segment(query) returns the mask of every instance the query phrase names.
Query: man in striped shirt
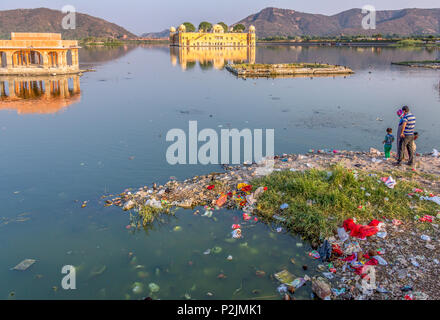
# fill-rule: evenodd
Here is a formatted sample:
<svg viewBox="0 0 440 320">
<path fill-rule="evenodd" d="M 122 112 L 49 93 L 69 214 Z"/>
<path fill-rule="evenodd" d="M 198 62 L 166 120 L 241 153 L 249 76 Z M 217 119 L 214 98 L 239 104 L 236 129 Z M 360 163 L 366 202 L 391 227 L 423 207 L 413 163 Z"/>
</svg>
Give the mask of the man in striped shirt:
<svg viewBox="0 0 440 320">
<path fill-rule="evenodd" d="M 402 111 L 404 112 L 402 120 L 403 122 L 401 132 L 401 136 L 400 143 L 398 147 L 400 151 L 400 155 L 398 161 L 395 165 L 401 165 L 401 161 L 403 160 L 404 154 L 404 150 L 408 150 L 409 159 L 408 160 L 408 165 L 413 166 L 414 164 L 414 151 L 413 147 L 414 137 L 414 131 L 416 122 L 416 118 L 410 111 L 408 106 L 403 106 Z"/>
</svg>

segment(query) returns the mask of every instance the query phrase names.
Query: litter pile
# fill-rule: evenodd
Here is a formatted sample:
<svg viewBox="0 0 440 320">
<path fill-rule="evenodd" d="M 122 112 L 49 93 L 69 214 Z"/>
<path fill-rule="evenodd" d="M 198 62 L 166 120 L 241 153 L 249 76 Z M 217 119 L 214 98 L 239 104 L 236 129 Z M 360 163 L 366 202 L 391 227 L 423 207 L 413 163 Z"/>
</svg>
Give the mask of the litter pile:
<svg viewBox="0 0 440 320">
<path fill-rule="evenodd" d="M 420 229 L 420 224 L 431 223 L 436 218 L 430 216 L 424 217 L 413 223 L 405 224 L 401 221 L 395 219 L 391 221 L 383 222 L 376 220 L 371 221 L 368 225 L 357 224 L 353 219 L 347 219 L 337 231 L 337 235 L 326 240 L 319 251 L 311 251 L 310 256 L 315 259 L 320 259 L 324 264 L 318 265 L 318 270 L 323 274 L 317 287 L 328 286 L 331 290 L 313 290 L 322 299 L 355 299 L 360 300 L 371 299 L 415 300 L 438 299 L 440 295 L 440 285 L 437 280 L 433 281 L 433 276 L 438 278 L 437 272 L 440 255 L 436 250 L 438 242 L 438 224 L 433 224 L 432 236 L 424 234 Z M 331 254 L 326 254 L 326 246 L 331 248 Z"/>
<path fill-rule="evenodd" d="M 327 299 L 440 299 L 440 282 L 431 278 L 438 279 L 438 266 L 440 257 L 436 251 L 438 243 L 438 226 L 435 222 L 439 220 L 440 215 L 426 214 L 406 223 L 395 219 L 388 220 L 379 216 L 366 225 L 356 223 L 356 219 L 346 219 L 333 237 L 327 238 L 320 247 L 310 252 L 310 259 L 319 259 L 323 263 L 317 267 L 322 276 L 311 279 L 307 276 L 296 278 L 282 271 L 274 276 L 282 283 L 277 290 L 286 298 L 289 293 L 311 281 L 313 291 L 318 298 Z M 243 225 L 258 222 L 255 210 L 257 202 L 268 187 L 254 188 L 251 184 L 254 179 L 268 174 L 273 171 L 307 171 L 312 168 L 325 170 L 337 164 L 353 171 L 375 172 L 383 178 L 377 181 L 392 189 L 401 181 L 410 179 L 420 187 L 407 195 L 422 200 L 431 201 L 440 205 L 440 186 L 437 182 L 440 175 L 440 159 L 436 153 L 418 155 L 416 168 L 396 168 L 388 161 L 378 160 L 380 152 L 372 148 L 369 152 L 358 152 L 334 150 L 310 150 L 309 154 L 275 156 L 272 170 L 264 171 L 261 164 L 249 164 L 238 166 L 224 166 L 225 172 L 198 176 L 180 182 L 172 179 L 165 184 L 158 186 L 154 183 L 152 188 L 145 186 L 136 191 L 126 190 L 117 196 L 104 196 L 106 206 L 121 206 L 125 211 L 132 210 L 140 212 L 146 208 L 159 211 L 175 207 L 188 208 L 203 207 L 205 211 L 201 216 L 212 217 L 214 211 L 222 208 L 241 209 L 243 221 L 233 221 L 231 235 L 234 239 L 243 237 Z M 289 203 L 282 203 L 278 210 L 289 210 Z M 272 217 L 279 222 L 283 222 L 284 217 L 277 214 Z M 428 229 L 423 226 L 430 225 Z"/>
</svg>

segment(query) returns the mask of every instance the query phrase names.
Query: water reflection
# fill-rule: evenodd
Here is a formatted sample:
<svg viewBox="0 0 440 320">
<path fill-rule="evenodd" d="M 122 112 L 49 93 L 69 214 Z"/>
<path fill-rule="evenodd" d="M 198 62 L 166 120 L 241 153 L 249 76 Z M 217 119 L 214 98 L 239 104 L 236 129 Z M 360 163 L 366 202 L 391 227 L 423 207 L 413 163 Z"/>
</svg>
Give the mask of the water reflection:
<svg viewBox="0 0 440 320">
<path fill-rule="evenodd" d="M 67 75 L 63 76 L 42 76 L 26 78 L 22 77 L 4 76 L 0 77 L 0 110 L 16 110 L 18 114 L 31 114 L 35 113 L 42 114 L 50 114 L 55 113 L 64 108 L 80 101 L 81 92 L 80 87 L 80 76 L 76 75 Z"/>
<path fill-rule="evenodd" d="M 92 46 L 80 49 L 79 53 L 80 55 L 80 61 L 81 65 L 98 64 L 102 64 L 116 60 L 126 55 L 131 52 L 137 48 L 136 46 L 130 46 L 124 45 L 126 46 L 113 47 L 109 48 L 105 46 Z"/>
<path fill-rule="evenodd" d="M 170 47 L 170 52 L 171 62 L 174 66 L 178 64 L 181 66 L 182 70 L 192 69 L 196 64 L 198 62 L 201 69 L 208 69 L 213 68 L 221 70 L 228 63 L 240 63 L 244 62 L 255 63 L 255 48 L 249 47 L 184 47 Z"/>
</svg>

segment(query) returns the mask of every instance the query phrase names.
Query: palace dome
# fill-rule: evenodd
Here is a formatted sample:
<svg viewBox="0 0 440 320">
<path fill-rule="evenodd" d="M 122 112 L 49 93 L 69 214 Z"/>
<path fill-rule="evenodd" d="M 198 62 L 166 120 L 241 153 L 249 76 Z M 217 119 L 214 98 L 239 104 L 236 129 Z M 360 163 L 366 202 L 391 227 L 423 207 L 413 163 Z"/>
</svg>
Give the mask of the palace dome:
<svg viewBox="0 0 440 320">
<path fill-rule="evenodd" d="M 186 30 L 186 26 L 182 24 L 183 25 L 180 25 L 178 29 L 180 33 L 181 32 L 185 32 Z"/>
<path fill-rule="evenodd" d="M 224 33 L 224 29 L 221 25 L 217 24 L 213 25 L 212 29 L 214 33 Z"/>
<path fill-rule="evenodd" d="M 249 32 L 255 32 L 255 26 L 251 25 L 249 27 Z"/>
<path fill-rule="evenodd" d="M 174 27 L 170 27 L 170 32 L 176 32 L 176 28 Z"/>
</svg>

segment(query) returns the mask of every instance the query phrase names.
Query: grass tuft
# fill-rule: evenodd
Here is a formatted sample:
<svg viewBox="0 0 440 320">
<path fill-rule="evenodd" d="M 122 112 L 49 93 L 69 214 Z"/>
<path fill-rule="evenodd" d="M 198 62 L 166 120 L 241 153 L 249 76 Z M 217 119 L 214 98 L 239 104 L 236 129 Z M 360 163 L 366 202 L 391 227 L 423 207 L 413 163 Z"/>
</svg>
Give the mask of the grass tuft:
<svg viewBox="0 0 440 320">
<path fill-rule="evenodd" d="M 295 172 L 287 171 L 275 172 L 268 176 L 252 181 L 254 187 L 265 186 L 269 188 L 259 199 L 256 213 L 267 222 L 277 222 L 273 215 L 280 216 L 285 219 L 285 226 L 291 231 L 302 235 L 309 240 L 321 240 L 332 235 L 336 228 L 341 226 L 344 220 L 350 218 L 356 218 L 358 223 L 367 223 L 374 219 L 383 220 L 384 218 L 389 219 L 414 220 L 414 216 L 422 216 L 426 214 L 435 215 L 439 207 L 433 202 L 420 200 L 417 196 L 409 197 L 408 194 L 413 192 L 414 188 L 420 187 L 414 182 L 398 180 L 394 189 L 390 189 L 380 180 L 381 176 L 364 172 L 346 169 L 340 166 L 334 166 L 329 171 L 313 169 L 303 172 Z M 279 208 L 282 203 L 287 203 L 289 207 L 283 210 Z"/>
</svg>

